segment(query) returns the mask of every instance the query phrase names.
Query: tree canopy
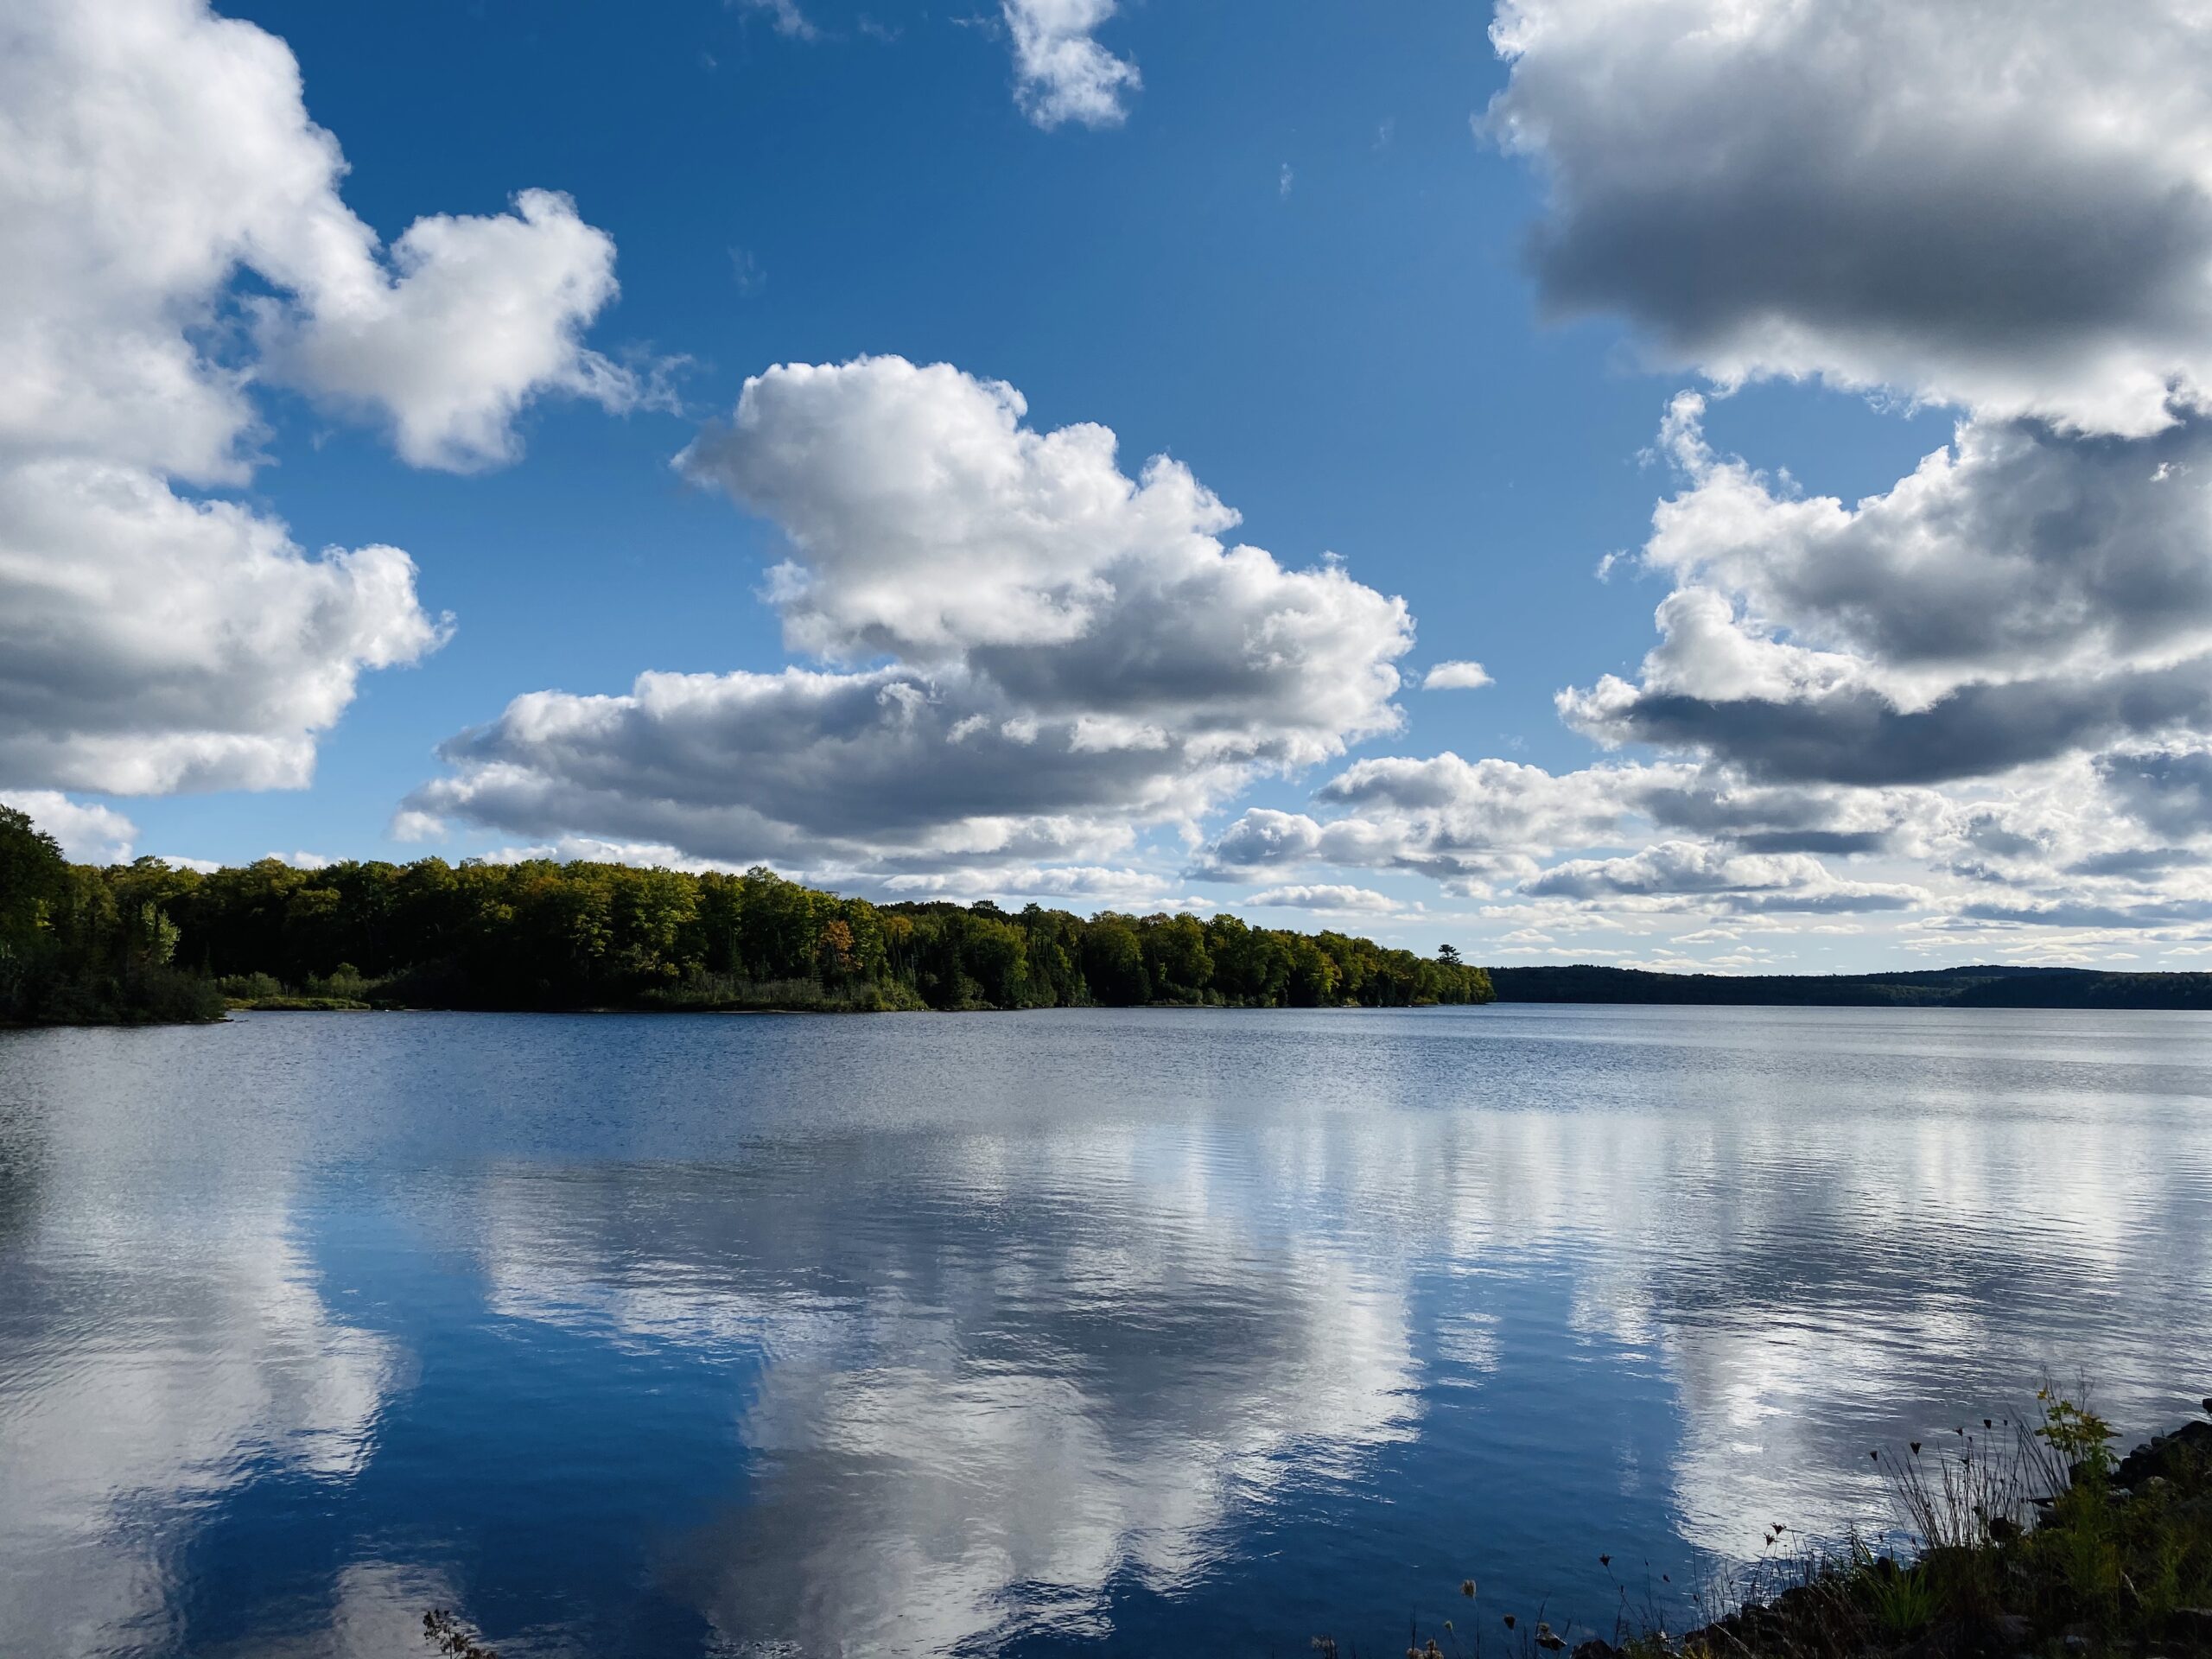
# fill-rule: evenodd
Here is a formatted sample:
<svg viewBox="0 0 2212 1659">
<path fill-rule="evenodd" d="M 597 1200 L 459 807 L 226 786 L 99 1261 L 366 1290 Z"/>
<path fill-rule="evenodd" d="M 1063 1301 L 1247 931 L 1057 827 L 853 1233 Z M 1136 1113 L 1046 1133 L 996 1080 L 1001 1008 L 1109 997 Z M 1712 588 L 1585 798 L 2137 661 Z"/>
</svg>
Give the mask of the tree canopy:
<svg viewBox="0 0 2212 1659">
<path fill-rule="evenodd" d="M 225 1001 L 206 976 L 180 969 L 174 959 L 181 935 L 145 867 L 168 874 L 156 860 L 108 871 L 67 863 L 57 843 L 20 810 L 0 805 L 0 1021 L 16 1023 L 92 1023 L 187 1020 L 220 1017 Z"/>
<path fill-rule="evenodd" d="M 1252 1007 L 1405 1006 L 1491 1000 L 1484 970 L 1332 931 L 1308 934 L 1255 927 L 1233 916 L 1077 914 L 1031 905 L 1015 912 L 990 903 L 874 903 L 809 888 L 765 869 L 697 874 L 591 862 L 343 862 L 309 871 L 272 860 L 203 874 L 149 858 L 105 869 L 66 865 L 53 844 L 16 813 L 0 842 L 0 950 L 55 937 L 93 917 L 118 988 L 150 965 L 251 1001 L 302 997 L 403 1006 L 507 1009 L 591 1007 L 1001 1008 L 1163 1004 Z M 58 970 L 59 957 L 9 956 L 33 982 Z M 11 1018 L 35 1018 L 51 1000 L 33 995 L 0 1005 Z"/>
</svg>

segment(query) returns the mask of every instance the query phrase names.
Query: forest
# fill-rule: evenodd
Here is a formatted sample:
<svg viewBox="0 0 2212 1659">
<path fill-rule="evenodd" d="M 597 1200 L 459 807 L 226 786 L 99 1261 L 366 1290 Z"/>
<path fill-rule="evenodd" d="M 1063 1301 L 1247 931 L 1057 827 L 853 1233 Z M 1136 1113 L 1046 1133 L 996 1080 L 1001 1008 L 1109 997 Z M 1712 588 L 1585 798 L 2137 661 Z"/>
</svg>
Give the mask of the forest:
<svg viewBox="0 0 2212 1659">
<path fill-rule="evenodd" d="M 1234 916 L 1076 914 L 1033 905 L 1012 912 L 990 903 L 875 903 L 815 890 L 758 868 L 739 874 L 581 862 L 343 862 L 309 871 L 270 860 L 204 874 L 149 857 L 107 868 L 71 864 L 24 814 L 0 808 L 0 1020 L 18 1024 L 215 1019 L 230 1005 L 505 1009 L 1003 1009 L 1074 1006 L 1398 1007 L 1491 1001 L 1489 976 L 1446 948 L 1433 959 L 1330 931 L 1312 935 L 1252 926 Z"/>
<path fill-rule="evenodd" d="M 1989 964 L 1857 975 L 1731 975 L 1671 973 L 1590 964 L 1496 968 L 1490 969 L 1497 1001 L 1534 1002 L 1949 1007 L 2212 1009 L 2212 975 L 2200 972 L 2120 972 L 2068 967 Z"/>
</svg>

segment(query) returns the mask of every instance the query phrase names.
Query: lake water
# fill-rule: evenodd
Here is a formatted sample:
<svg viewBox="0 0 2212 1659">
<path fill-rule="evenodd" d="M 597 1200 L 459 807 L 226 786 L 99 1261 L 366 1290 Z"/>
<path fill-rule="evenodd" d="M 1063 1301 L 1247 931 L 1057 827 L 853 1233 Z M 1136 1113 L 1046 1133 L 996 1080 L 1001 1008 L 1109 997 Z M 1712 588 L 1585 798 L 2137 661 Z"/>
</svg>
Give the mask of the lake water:
<svg viewBox="0 0 2212 1659">
<path fill-rule="evenodd" d="M 261 1014 L 207 1029 L 0 1035 L 0 1654 L 418 1654 L 423 1611 L 457 1608 L 510 1658 L 757 1653 L 1300 1654 L 1318 1633 L 1381 1653 L 1450 1618 L 1610 1626 L 1624 1586 L 1662 1602 L 1717 1563 L 1755 1555 L 1768 1522 L 1815 1533 L 1884 1514 L 1869 1451 L 2013 1410 L 2047 1370 L 2093 1376 L 2097 1404 L 2132 1432 L 2177 1421 L 2212 1385 L 2212 1017 L 2190 1014 L 1511 1007 L 1389 1013 L 1095 1012 L 863 1018 Z"/>
</svg>

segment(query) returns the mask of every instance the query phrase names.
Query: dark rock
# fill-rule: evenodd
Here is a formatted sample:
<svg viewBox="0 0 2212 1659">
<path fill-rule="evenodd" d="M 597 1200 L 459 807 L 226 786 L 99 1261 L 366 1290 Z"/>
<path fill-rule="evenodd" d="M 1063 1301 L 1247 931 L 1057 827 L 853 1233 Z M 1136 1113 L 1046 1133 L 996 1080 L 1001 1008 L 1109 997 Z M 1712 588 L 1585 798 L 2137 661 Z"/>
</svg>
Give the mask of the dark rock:
<svg viewBox="0 0 2212 1659">
<path fill-rule="evenodd" d="M 1600 1638 L 1592 1638 L 1576 1646 L 1570 1656 L 1570 1659 L 1618 1659 L 1622 1651 L 1606 1640 Z"/>
<path fill-rule="evenodd" d="M 2173 1610 L 2164 1617 L 2164 1632 L 2168 1639 L 2184 1644 L 2192 1651 L 2212 1651 L 2212 1607 L 2184 1607 Z"/>
<path fill-rule="evenodd" d="M 2133 1450 L 2114 1469 L 2112 1480 L 2119 1486 L 2134 1488 L 2156 1477 L 2162 1477 L 2183 1484 L 2202 1480 L 2212 1468 L 2212 1423 L 2191 1422 L 2172 1433 L 2154 1437 L 2151 1441 Z"/>
<path fill-rule="evenodd" d="M 1962 1650 L 1961 1630 L 1958 1624 L 1946 1622 L 1932 1626 L 1916 1640 L 1897 1651 L 1897 1659 L 1948 1659 Z"/>
</svg>

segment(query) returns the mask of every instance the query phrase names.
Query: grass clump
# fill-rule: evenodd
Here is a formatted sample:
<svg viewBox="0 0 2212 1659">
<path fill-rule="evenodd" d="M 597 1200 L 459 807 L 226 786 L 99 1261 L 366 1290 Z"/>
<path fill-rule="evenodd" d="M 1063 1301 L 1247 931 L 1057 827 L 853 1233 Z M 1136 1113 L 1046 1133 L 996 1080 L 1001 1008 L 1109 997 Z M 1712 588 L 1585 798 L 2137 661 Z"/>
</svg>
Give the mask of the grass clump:
<svg viewBox="0 0 2212 1659">
<path fill-rule="evenodd" d="M 499 1659 L 495 1650 L 483 1643 L 477 1633 L 448 1610 L 435 1609 L 426 1613 L 422 1624 L 424 1642 L 435 1652 L 449 1659 Z"/>
<path fill-rule="evenodd" d="M 1788 1554 L 1781 1548 L 1787 1527 L 1770 1526 L 1761 1557 L 1693 1598 L 1685 1635 L 1671 1636 L 1654 1601 L 1631 1618 L 1625 1591 L 1610 1637 L 1580 1630 L 1567 1659 L 2101 1659 L 2105 1656 L 2212 1656 L 2212 1422 L 2193 1422 L 2117 1458 L 2113 1427 L 2078 1398 L 2045 1387 L 2029 1417 L 1959 1427 L 1935 1440 L 1870 1453 L 1885 1476 L 1892 1514 L 1882 1531 Z M 1515 1659 L 1571 1645 L 1540 1618 L 1533 1633 L 1506 1617 L 1503 1633 Z M 1442 1643 L 1408 1646 L 1413 1659 L 1462 1653 L 1449 1624 Z"/>
<path fill-rule="evenodd" d="M 2085 1403 L 2046 1386 L 2030 1420 L 1958 1428 L 1936 1442 L 1872 1454 L 1888 1479 L 1895 1524 L 1883 1549 L 1853 1536 L 1840 1554 L 1816 1554 L 1796 1564 L 1793 1581 L 1770 1598 L 1752 1597 L 1682 1640 L 1682 1653 L 1795 1659 L 1854 1659 L 1863 1655 L 1972 1656 L 2212 1655 L 2212 1424 L 2196 1422 L 2117 1459 L 2113 1427 Z"/>
</svg>

